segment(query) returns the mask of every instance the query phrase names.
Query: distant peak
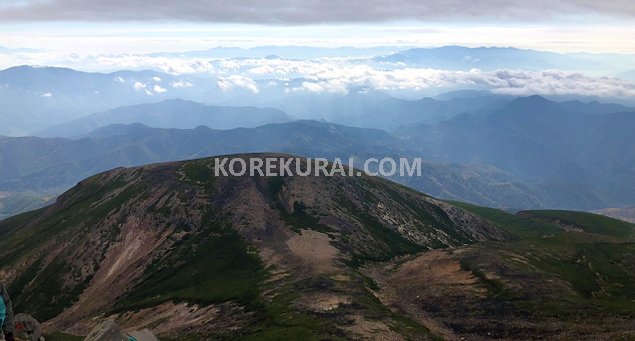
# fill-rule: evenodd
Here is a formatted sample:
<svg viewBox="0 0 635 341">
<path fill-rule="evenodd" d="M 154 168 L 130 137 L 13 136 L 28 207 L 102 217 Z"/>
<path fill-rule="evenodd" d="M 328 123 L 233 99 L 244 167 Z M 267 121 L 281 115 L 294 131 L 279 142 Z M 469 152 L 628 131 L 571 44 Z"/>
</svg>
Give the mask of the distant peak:
<svg viewBox="0 0 635 341">
<path fill-rule="evenodd" d="M 557 103 L 551 101 L 539 95 L 533 95 L 529 96 L 523 97 L 518 97 L 510 102 L 509 105 L 512 106 L 516 106 L 523 105 L 521 106 L 530 105 L 534 106 L 538 105 L 540 106 L 551 105 L 557 105 Z"/>
<path fill-rule="evenodd" d="M 548 112 L 561 111 L 562 109 L 560 105 L 556 102 L 551 101 L 539 95 L 532 95 L 525 97 L 519 97 L 513 100 L 505 107 L 503 111 L 508 112 L 526 113 L 527 112 Z"/>
<path fill-rule="evenodd" d="M 157 103 L 199 103 L 190 100 L 179 98 L 169 98 Z"/>
<path fill-rule="evenodd" d="M 0 71 L 5 72 L 31 73 L 41 72 L 48 73 L 82 73 L 82 71 L 78 71 L 70 68 L 62 67 L 51 66 L 41 65 L 20 65 L 18 66 L 13 66 L 6 69 Z"/>
<path fill-rule="evenodd" d="M 529 95 L 531 96 L 520 97 L 516 98 L 515 101 L 519 101 L 536 102 L 540 102 L 544 103 L 549 102 L 551 102 L 544 97 L 539 95 Z"/>
</svg>

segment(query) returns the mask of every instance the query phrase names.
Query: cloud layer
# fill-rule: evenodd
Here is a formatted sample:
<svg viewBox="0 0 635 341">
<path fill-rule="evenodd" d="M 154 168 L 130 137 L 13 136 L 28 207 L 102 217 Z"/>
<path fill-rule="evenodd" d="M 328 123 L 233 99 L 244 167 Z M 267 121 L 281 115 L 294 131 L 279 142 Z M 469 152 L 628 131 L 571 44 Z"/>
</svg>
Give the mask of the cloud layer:
<svg viewBox="0 0 635 341">
<path fill-rule="evenodd" d="M 214 69 L 217 74 L 223 77 L 223 88 L 229 88 L 228 84 L 238 87 L 244 87 L 255 93 L 260 90 L 252 80 L 260 81 L 265 86 L 284 86 L 286 92 L 304 91 L 318 93 L 337 93 L 344 94 L 355 88 L 366 87 L 390 92 L 427 93 L 437 90 L 447 90 L 467 88 L 487 89 L 497 93 L 513 95 L 529 95 L 533 94 L 554 95 L 577 95 L 599 97 L 622 98 L 635 96 L 635 83 L 611 77 L 592 77 L 579 72 L 556 70 L 525 70 L 503 69 L 488 71 L 474 69 L 466 71 L 443 70 L 427 68 L 418 68 L 396 65 L 378 65 L 362 64 L 342 58 L 331 58 L 319 60 L 249 59 L 226 61 L 217 61 Z M 290 80 L 301 80 L 298 85 Z"/>
<path fill-rule="evenodd" d="M 345 22 L 370 22 L 392 20 L 409 20 L 432 21 L 461 20 L 476 21 L 489 20 L 532 21 L 576 15 L 631 18 L 635 17 L 635 3 L 631 0 L 613 0 L 609 1 L 581 0 L 558 1 L 548 0 L 402 0 L 351 0 L 347 1 L 333 0 L 274 0 L 266 1 L 256 0 L 226 1 L 192 0 L 186 1 L 156 0 L 151 2 L 139 0 L 118 1 L 106 0 L 26 0 L 0 4 L 0 21 L 55 21 L 59 20 L 80 21 L 159 20 L 172 20 L 227 23 L 301 24 Z"/>
<path fill-rule="evenodd" d="M 239 90 L 249 94 L 266 96 L 271 94 L 316 93 L 330 93 L 345 94 L 360 88 L 368 88 L 384 91 L 398 97 L 415 98 L 442 92 L 463 89 L 487 90 L 502 94 L 515 95 L 567 95 L 622 99 L 635 98 L 635 82 L 612 77 L 591 76 L 587 72 L 553 69 L 540 70 L 518 69 L 502 65 L 490 71 L 476 68 L 459 70 L 418 67 L 401 62 L 376 61 L 372 58 L 352 58 L 340 57 L 309 59 L 286 59 L 272 56 L 265 58 L 240 58 L 236 59 L 139 55 L 125 55 L 91 56 L 74 60 L 67 66 L 84 65 L 91 69 L 119 70 L 123 69 L 160 71 L 173 75 L 188 75 L 183 79 L 172 80 L 157 76 L 141 81 L 131 82 L 130 86 L 138 92 L 150 95 L 158 95 L 176 91 L 210 91 L 211 87 L 224 93 L 228 93 Z M 113 81 L 120 83 L 127 82 L 120 76 L 113 76 Z M 21 53 L 21 61 L 28 61 L 29 54 Z"/>
</svg>

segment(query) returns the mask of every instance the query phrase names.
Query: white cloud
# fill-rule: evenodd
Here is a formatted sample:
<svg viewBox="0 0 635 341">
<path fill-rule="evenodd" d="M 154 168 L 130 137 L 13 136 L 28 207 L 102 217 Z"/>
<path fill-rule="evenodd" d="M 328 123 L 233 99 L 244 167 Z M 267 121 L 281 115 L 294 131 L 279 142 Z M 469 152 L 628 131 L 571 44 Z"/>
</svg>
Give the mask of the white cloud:
<svg viewBox="0 0 635 341">
<path fill-rule="evenodd" d="M 49 98 L 53 97 L 53 94 L 49 92 L 45 92 L 47 93 L 43 93 L 41 96 L 45 98 Z"/>
<path fill-rule="evenodd" d="M 161 57 L 142 55 L 97 56 L 92 60 L 102 66 L 119 69 L 154 69 L 176 74 L 198 73 L 202 79 L 211 74 L 217 77 L 217 87 L 223 91 L 239 88 L 260 94 L 259 84 L 268 87 L 284 86 L 288 92 L 345 93 L 351 89 L 367 87 L 385 91 L 395 96 L 415 97 L 432 93 L 464 88 L 488 89 L 496 93 L 514 95 L 576 95 L 611 98 L 635 98 L 635 82 L 616 78 L 591 76 L 585 73 L 559 70 L 524 70 L 502 69 L 490 71 L 477 70 L 459 71 L 409 67 L 395 64 L 375 64 L 366 60 L 352 60 L 344 58 L 327 58 L 307 60 L 252 58 L 227 60 L 223 59 L 208 60 L 185 57 Z M 191 81 L 177 80 L 157 88 L 151 83 L 136 82 L 113 76 L 115 82 L 129 82 L 136 91 L 148 91 L 152 94 L 164 93 L 170 88 L 181 89 L 194 87 Z M 197 87 L 206 88 L 202 80 L 196 83 Z M 59 56 L 47 57 L 57 61 Z M 276 80 L 277 84 L 269 83 Z"/>
<path fill-rule="evenodd" d="M 556 70 L 544 70 L 540 71 L 503 69 L 491 71 L 483 71 L 476 69 L 460 71 L 405 67 L 391 69 L 379 68 L 366 64 L 351 63 L 345 60 L 332 59 L 322 60 L 290 60 L 247 59 L 239 61 L 232 61 L 231 69 L 222 71 L 228 73 L 237 71 L 256 76 L 266 76 L 260 79 L 303 79 L 302 85 L 286 90 L 295 92 L 299 91 L 339 93 L 345 93 L 352 87 L 366 87 L 393 92 L 408 91 L 422 92 L 426 90 L 468 88 L 488 89 L 500 94 L 521 95 L 541 94 L 546 95 L 577 95 L 622 98 L 635 96 L 635 83 L 615 78 L 603 77 L 592 77 L 579 72 Z M 223 90 L 239 84 L 234 81 L 226 81 L 235 77 L 249 78 L 233 75 L 218 83 Z"/>
<path fill-rule="evenodd" d="M 154 76 L 153 79 L 155 82 L 161 82 L 162 80 L 160 77 L 156 76 Z"/>
<path fill-rule="evenodd" d="M 259 89 L 258 89 L 257 85 L 253 79 L 240 75 L 232 75 L 232 76 L 220 78 L 217 82 L 218 87 L 224 92 L 229 91 L 237 87 L 244 88 L 254 93 L 259 93 Z"/>
<path fill-rule="evenodd" d="M 160 94 L 167 92 L 167 89 L 163 88 L 162 87 L 158 85 L 154 85 L 153 90 L 155 93 Z"/>
<path fill-rule="evenodd" d="M 173 88 L 189 88 L 193 86 L 193 84 L 187 81 L 175 81 L 177 82 L 173 82 L 172 85 Z"/>
<path fill-rule="evenodd" d="M 290 90 L 293 91 L 301 91 L 306 90 L 311 92 L 320 93 L 324 92 L 331 93 L 348 94 L 348 89 L 347 85 L 342 83 L 336 82 L 303 82 L 301 87 L 297 87 Z"/>
<path fill-rule="evenodd" d="M 220 60 L 218 63 L 223 71 L 236 71 L 240 69 L 241 66 L 242 65 L 237 62 L 233 60 Z"/>
<path fill-rule="evenodd" d="M 155 57 L 144 55 L 137 55 L 123 54 L 125 55 L 111 56 L 103 55 L 96 58 L 95 62 L 101 67 L 121 69 L 153 69 L 172 74 L 181 74 L 202 73 L 209 72 L 214 73 L 215 69 L 211 62 L 201 58 L 187 58 L 165 57 Z"/>
</svg>

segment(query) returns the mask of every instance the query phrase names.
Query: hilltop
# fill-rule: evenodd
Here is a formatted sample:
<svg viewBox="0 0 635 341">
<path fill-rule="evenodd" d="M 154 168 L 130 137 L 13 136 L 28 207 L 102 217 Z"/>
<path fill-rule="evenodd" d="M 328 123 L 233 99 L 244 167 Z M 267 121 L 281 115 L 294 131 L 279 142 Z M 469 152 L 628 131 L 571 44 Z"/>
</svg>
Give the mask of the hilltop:
<svg viewBox="0 0 635 341">
<path fill-rule="evenodd" d="M 533 335 L 575 336 L 582 324 L 589 335 L 604 336 L 632 335 L 627 323 L 632 316 L 633 260 L 632 225 L 604 217 L 561 211 L 528 211 L 514 215 L 470 205 L 445 202 L 377 177 L 251 177 L 213 176 L 214 158 L 114 169 L 86 179 L 59 197 L 54 205 L 0 221 L 0 275 L 8 279 L 16 310 L 31 313 L 50 329 L 85 336 L 102 318 L 111 318 L 124 328 L 139 330 L 148 328 L 164 339 L 358 339 L 362 337 L 388 339 L 488 338 L 489 328 L 496 324 L 498 336 L 523 339 Z M 278 154 L 243 154 L 235 158 L 292 157 Z M 564 301 L 548 308 L 540 297 L 560 297 Z M 554 325 L 554 314 L 567 313 Z M 582 317 L 577 311 L 586 308 Z"/>
</svg>

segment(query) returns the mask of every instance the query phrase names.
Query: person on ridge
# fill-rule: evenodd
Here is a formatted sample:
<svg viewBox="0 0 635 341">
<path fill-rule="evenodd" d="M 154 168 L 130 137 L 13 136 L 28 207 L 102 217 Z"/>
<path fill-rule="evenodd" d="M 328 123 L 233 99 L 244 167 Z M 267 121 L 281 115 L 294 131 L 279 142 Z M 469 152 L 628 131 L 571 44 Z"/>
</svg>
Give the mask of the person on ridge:
<svg viewBox="0 0 635 341">
<path fill-rule="evenodd" d="M 2 332 L 0 334 L 0 340 L 15 341 L 14 336 L 14 316 L 11 301 L 5 286 L 4 283 L 0 282 L 0 327 L 2 328 Z"/>
</svg>

